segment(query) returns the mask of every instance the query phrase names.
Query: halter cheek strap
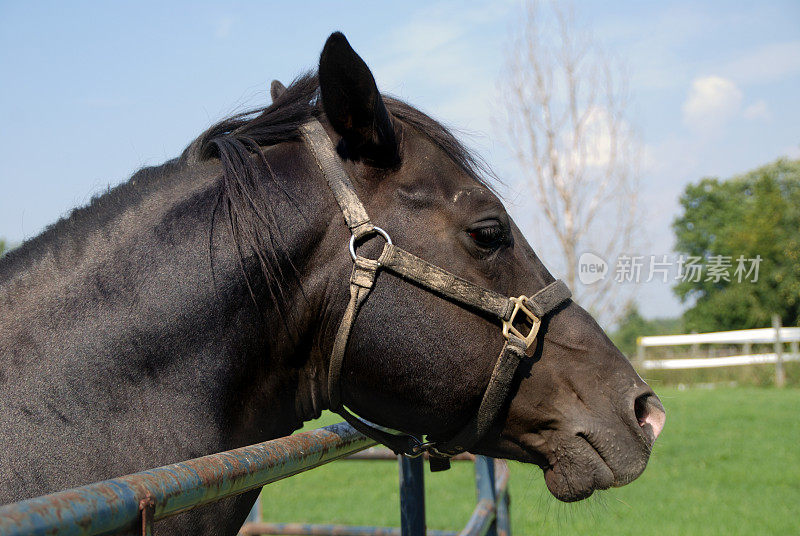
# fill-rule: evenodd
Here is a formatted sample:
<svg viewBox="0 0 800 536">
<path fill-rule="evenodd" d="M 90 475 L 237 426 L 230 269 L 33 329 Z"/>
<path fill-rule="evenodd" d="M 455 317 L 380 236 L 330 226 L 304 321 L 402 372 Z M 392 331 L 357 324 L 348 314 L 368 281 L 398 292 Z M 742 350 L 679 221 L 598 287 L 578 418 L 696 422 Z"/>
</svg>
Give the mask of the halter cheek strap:
<svg viewBox="0 0 800 536">
<path fill-rule="evenodd" d="M 495 422 L 508 396 L 516 369 L 535 342 L 542 318 L 571 297 L 570 290 L 558 279 L 530 297 L 523 296 L 510 298 L 465 280 L 394 245 L 386 232 L 372 224 L 326 132 L 316 119 L 302 125 L 301 132 L 336 199 L 351 232 L 350 251 L 354 263 L 350 278 L 350 299 L 337 331 L 329 365 L 328 388 L 330 406 L 357 430 L 389 447 L 397 454 L 416 456 L 429 452 L 432 470 L 449 469 L 449 458 L 470 448 L 486 434 Z M 445 441 L 425 441 L 412 435 L 380 427 L 356 416 L 345 407 L 341 398 L 341 371 L 349 338 L 360 308 L 368 297 L 380 272 L 384 270 L 417 284 L 429 291 L 464 307 L 500 320 L 505 341 L 477 411 L 466 425 L 450 439 Z M 357 255 L 355 242 L 372 235 L 381 235 L 387 241 L 378 259 L 370 259 Z"/>
</svg>

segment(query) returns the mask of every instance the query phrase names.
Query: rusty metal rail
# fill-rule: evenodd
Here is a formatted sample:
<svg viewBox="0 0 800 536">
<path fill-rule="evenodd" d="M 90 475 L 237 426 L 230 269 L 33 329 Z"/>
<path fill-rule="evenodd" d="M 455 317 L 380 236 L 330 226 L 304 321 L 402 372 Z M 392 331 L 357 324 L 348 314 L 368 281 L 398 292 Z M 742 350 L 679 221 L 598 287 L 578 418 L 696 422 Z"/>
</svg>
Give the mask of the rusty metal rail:
<svg viewBox="0 0 800 536">
<path fill-rule="evenodd" d="M 236 495 L 345 457 L 365 459 L 398 459 L 386 449 L 371 449 L 360 457 L 355 454 L 374 445 L 374 441 L 364 436 L 345 423 L 341 423 L 287 437 L 84 486 L 0 507 L 0 536 L 60 535 L 151 534 L 153 522 L 222 499 Z M 247 523 L 241 528 L 244 535 L 261 534 L 355 536 L 371 535 L 376 536 L 509 536 L 508 501 L 508 470 L 505 462 L 480 456 L 461 455 L 458 460 L 474 460 L 478 495 L 477 505 L 465 528 L 461 532 L 426 530 L 423 473 L 423 459 L 400 458 L 401 502 L 402 528 L 360 527 L 329 525 Z"/>
<path fill-rule="evenodd" d="M 0 507 L 0 536 L 61 535 L 88 535 L 143 532 L 143 526 L 189 509 L 248 491 L 316 467 L 374 445 L 374 441 L 364 436 L 348 425 L 341 423 L 287 437 L 76 488 Z"/>
</svg>

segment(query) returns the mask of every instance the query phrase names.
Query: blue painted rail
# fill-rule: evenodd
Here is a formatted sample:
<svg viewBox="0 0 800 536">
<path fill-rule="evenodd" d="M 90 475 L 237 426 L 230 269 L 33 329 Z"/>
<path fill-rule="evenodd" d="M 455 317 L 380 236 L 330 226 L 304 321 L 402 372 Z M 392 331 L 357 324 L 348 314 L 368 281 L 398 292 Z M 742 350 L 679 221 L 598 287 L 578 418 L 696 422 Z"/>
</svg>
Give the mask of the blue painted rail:
<svg viewBox="0 0 800 536">
<path fill-rule="evenodd" d="M 347 456 L 372 446 L 375 442 L 361 434 L 345 423 L 341 423 L 287 437 L 84 486 L 0 507 L 0 536 L 140 534 L 152 534 L 152 523 L 179 513 L 254 489 Z M 507 508 L 506 474 L 505 478 L 498 478 L 496 485 L 484 486 L 487 497 L 480 496 L 475 512 L 461 535 L 494 534 L 492 527 L 501 520 L 501 512 Z M 364 527 L 373 531 L 356 534 L 401 534 L 405 536 L 421 536 L 418 524 L 413 531 Z M 492 462 L 485 461 L 486 471 L 494 470 Z M 316 532 L 311 534 L 348 534 L 341 532 Z M 423 460 L 417 459 L 412 462 L 420 465 Z M 508 532 L 497 531 L 503 536 Z"/>
</svg>

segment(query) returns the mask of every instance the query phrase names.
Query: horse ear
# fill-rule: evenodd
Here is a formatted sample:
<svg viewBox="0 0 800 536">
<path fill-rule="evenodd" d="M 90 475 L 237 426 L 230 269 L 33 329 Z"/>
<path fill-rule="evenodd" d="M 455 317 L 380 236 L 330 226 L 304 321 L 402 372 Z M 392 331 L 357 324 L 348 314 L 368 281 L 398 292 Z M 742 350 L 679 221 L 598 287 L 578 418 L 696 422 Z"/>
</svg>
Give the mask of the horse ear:
<svg viewBox="0 0 800 536">
<path fill-rule="evenodd" d="M 286 87 L 278 80 L 272 80 L 270 87 L 270 93 L 273 103 L 286 91 Z"/>
<path fill-rule="evenodd" d="M 392 121 L 378 90 L 373 76 L 367 65 L 352 48 L 343 34 L 335 31 L 327 40 L 320 57 L 319 74 L 320 93 L 324 112 L 335 131 L 342 136 L 343 144 L 340 148 L 346 158 L 357 159 L 364 158 L 372 163 L 383 166 L 393 166 L 399 159 L 398 146 Z"/>
</svg>

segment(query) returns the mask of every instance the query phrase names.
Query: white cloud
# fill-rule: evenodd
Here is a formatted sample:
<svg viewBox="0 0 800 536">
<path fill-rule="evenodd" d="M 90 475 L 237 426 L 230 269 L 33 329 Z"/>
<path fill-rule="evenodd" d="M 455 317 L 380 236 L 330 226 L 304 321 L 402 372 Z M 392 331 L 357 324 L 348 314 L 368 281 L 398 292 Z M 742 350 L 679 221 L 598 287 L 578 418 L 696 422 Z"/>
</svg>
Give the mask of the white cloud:
<svg viewBox="0 0 800 536">
<path fill-rule="evenodd" d="M 224 16 L 216 21 L 215 29 L 214 33 L 216 38 L 221 39 L 225 39 L 230 35 L 234 22 L 234 18 L 229 16 Z"/>
<path fill-rule="evenodd" d="M 624 136 L 630 135 L 630 128 L 627 122 L 612 117 L 606 108 L 599 106 L 593 106 L 588 109 L 587 118 L 577 144 L 578 148 L 574 152 L 571 148 L 577 146 L 574 142 L 575 132 L 570 129 L 565 131 L 562 141 L 562 146 L 565 150 L 567 161 L 579 162 L 591 168 L 602 169 L 609 165 L 612 157 L 617 152 L 625 149 L 615 144 L 626 143 Z M 611 125 L 620 130 L 615 134 L 619 139 L 612 139 Z"/>
<path fill-rule="evenodd" d="M 683 105 L 683 118 L 686 125 L 693 129 L 704 132 L 709 132 L 715 130 L 727 121 L 738 114 L 742 104 L 743 96 L 741 91 L 734 82 L 729 79 L 718 76 L 706 76 L 694 79 L 686 100 Z"/>
<path fill-rule="evenodd" d="M 783 153 L 787 157 L 791 159 L 800 159 L 800 145 L 798 145 L 790 147 L 783 151 Z"/>
<path fill-rule="evenodd" d="M 788 77 L 800 74 L 800 41 L 790 41 L 781 43 L 773 43 L 761 46 L 729 62 L 721 68 L 720 72 L 741 84 L 760 84 L 773 83 L 784 79 Z"/>
<path fill-rule="evenodd" d="M 385 54 L 387 61 L 375 69 L 382 85 L 389 90 L 411 83 L 422 82 L 430 88 L 452 90 L 460 87 L 469 88 L 468 81 L 478 78 L 486 78 L 488 73 L 484 72 L 482 63 L 473 59 L 480 46 L 472 36 L 480 34 L 481 27 L 494 20 L 503 20 L 510 6 L 483 3 L 467 8 L 451 2 L 441 2 L 428 5 L 414 13 L 409 22 L 393 30 L 388 36 Z"/>
<path fill-rule="evenodd" d="M 587 121 L 586 128 L 587 138 L 585 142 L 586 148 L 587 164 L 592 167 L 604 167 L 608 165 L 613 151 L 612 144 L 611 134 L 609 130 L 609 126 L 613 120 L 606 109 L 599 107 L 593 107 L 590 111 Z"/>
<path fill-rule="evenodd" d="M 765 120 L 771 118 L 771 113 L 767 104 L 764 100 L 759 100 L 744 109 L 743 115 L 746 119 L 755 120 Z"/>
<path fill-rule="evenodd" d="M 450 1 L 429 4 L 413 13 L 408 22 L 389 32 L 381 48 L 372 54 L 377 60 L 372 66 L 379 88 L 384 92 L 406 98 L 447 125 L 469 130 L 470 134 L 481 134 L 481 139 L 471 135 L 461 140 L 484 155 L 493 151 L 492 142 L 484 136 L 492 130 L 492 114 L 490 103 L 496 91 L 497 70 L 503 58 L 492 59 L 505 37 L 495 34 L 478 40 L 475 36 L 487 36 L 487 28 L 505 19 L 513 4 L 482 2 L 466 6 Z"/>
</svg>

